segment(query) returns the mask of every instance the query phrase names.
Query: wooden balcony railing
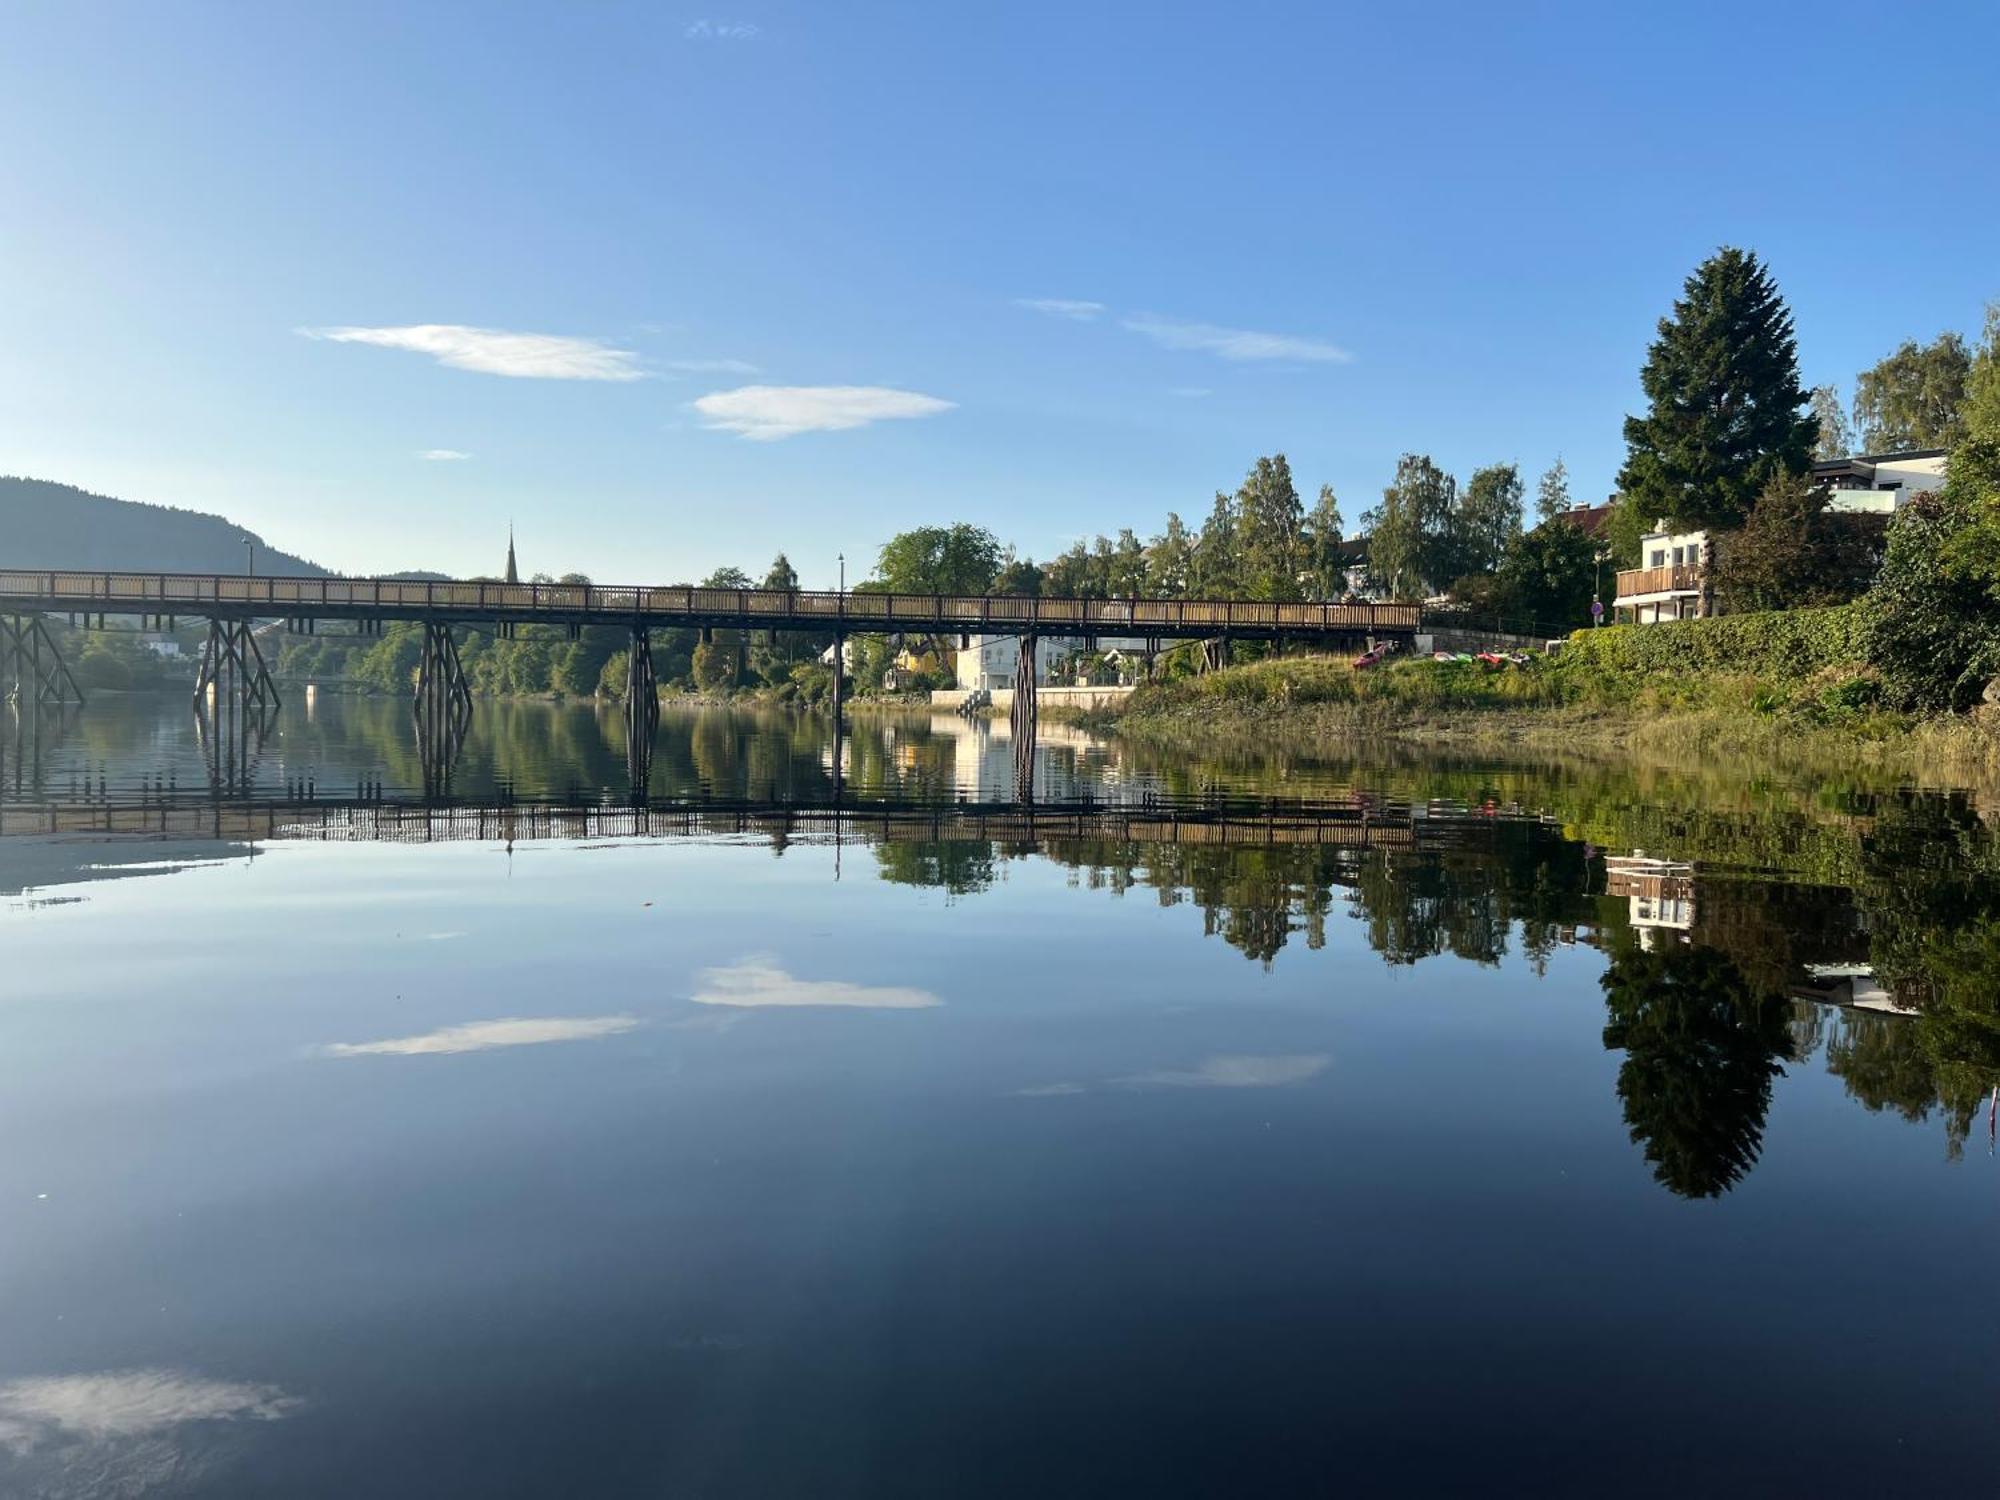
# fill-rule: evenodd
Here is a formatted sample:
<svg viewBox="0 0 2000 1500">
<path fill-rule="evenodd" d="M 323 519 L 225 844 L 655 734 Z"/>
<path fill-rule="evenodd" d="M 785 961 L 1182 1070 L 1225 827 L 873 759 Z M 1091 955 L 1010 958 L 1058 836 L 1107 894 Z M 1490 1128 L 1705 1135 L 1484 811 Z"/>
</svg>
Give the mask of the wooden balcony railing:
<svg viewBox="0 0 2000 1500">
<path fill-rule="evenodd" d="M 1632 597 L 1671 592 L 1698 592 L 1702 583 L 1702 567 L 1698 564 L 1669 565 L 1650 568 L 1621 571 L 1616 574 L 1616 598 L 1620 603 Z"/>
</svg>

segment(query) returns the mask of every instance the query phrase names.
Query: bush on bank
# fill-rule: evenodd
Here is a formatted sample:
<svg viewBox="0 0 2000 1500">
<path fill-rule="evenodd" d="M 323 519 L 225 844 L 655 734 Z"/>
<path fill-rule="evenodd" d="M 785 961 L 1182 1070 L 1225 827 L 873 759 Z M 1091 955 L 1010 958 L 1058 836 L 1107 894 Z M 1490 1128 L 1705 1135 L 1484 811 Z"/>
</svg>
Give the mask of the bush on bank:
<svg viewBox="0 0 2000 1500">
<path fill-rule="evenodd" d="M 1578 631 L 1550 658 L 1533 658 L 1524 666 L 1493 669 L 1479 663 L 1405 659 L 1357 672 L 1345 657 L 1278 657 L 1170 683 L 1143 686 L 1127 701 L 1121 716 L 1136 723 L 1170 719 L 1208 720 L 1324 704 L 1373 704 L 1409 710 L 1617 707 L 1639 711 L 1720 710 L 1855 727 L 1878 718 L 1879 682 L 1863 661 L 1861 612 L 1850 605 Z"/>
<path fill-rule="evenodd" d="M 1637 680 L 1661 676 L 1744 674 L 1773 677 L 1804 676 L 1865 660 L 1861 611 L 1851 605 L 1742 614 L 1647 625 L 1625 625 L 1577 631 L 1563 646 L 1555 666 L 1562 674 L 1582 678 Z"/>
</svg>

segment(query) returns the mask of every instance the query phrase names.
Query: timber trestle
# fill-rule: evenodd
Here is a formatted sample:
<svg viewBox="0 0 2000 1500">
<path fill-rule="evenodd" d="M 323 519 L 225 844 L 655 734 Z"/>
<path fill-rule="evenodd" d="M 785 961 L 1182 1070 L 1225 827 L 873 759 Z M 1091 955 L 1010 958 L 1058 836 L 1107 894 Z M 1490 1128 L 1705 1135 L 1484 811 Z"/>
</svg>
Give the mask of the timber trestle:
<svg viewBox="0 0 2000 1500">
<path fill-rule="evenodd" d="M 198 715 L 217 713 L 232 705 L 246 715 L 260 717 L 281 707 L 281 701 L 248 618 L 211 618 L 192 702 Z"/>
<path fill-rule="evenodd" d="M 659 688 L 649 627 L 634 624 L 631 631 L 624 696 L 628 781 L 635 802 L 643 802 L 648 792 L 654 745 L 660 717 Z"/>
<path fill-rule="evenodd" d="M 471 688 L 449 622 L 425 621 L 424 640 L 418 661 L 412 710 L 427 797 L 448 795 L 452 774 L 469 733 L 473 712 Z"/>
<path fill-rule="evenodd" d="M 0 699 L 36 708 L 83 704 L 84 697 L 41 613 L 0 615 Z"/>
</svg>

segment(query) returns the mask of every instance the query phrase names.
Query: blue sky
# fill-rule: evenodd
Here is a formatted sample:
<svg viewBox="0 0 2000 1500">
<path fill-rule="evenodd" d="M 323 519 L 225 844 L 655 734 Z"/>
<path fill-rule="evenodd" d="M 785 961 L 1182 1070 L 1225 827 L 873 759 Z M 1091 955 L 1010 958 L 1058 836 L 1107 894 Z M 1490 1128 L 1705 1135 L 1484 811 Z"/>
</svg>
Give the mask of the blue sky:
<svg viewBox="0 0 2000 1500">
<path fill-rule="evenodd" d="M 1456 470 L 1513 459 L 1532 477 L 1561 452 L 1580 499 L 1609 492 L 1646 342 L 1689 268 L 1721 242 L 1762 252 L 1795 310 L 1807 383 L 1851 378 L 1906 336 L 1973 328 L 2000 287 L 2000 6 L 1972 5 L 1373 6 L 499 5 L 8 4 L 0 60 L 0 469 L 224 514 L 341 570 L 492 571 L 513 518 L 527 567 L 663 582 L 732 562 L 758 573 L 782 546 L 810 584 L 831 583 L 839 551 L 856 578 L 892 530 L 930 520 L 974 520 L 1043 558 L 1081 534 L 1197 516 L 1263 452 L 1285 450 L 1306 493 L 1331 482 L 1351 523 L 1414 449 Z"/>
</svg>

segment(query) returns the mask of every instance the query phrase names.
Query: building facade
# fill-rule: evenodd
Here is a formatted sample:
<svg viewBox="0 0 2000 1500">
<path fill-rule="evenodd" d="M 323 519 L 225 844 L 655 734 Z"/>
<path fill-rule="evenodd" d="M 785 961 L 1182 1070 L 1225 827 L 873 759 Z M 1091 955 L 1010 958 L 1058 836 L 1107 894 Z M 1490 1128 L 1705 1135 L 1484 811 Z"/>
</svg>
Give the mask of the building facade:
<svg viewBox="0 0 2000 1500">
<path fill-rule="evenodd" d="M 992 691 L 1012 688 L 1020 657 L 1020 637 L 1011 635 L 974 635 L 968 636 L 968 645 L 955 654 L 954 675 L 959 689 Z M 1073 659 L 1092 651 L 1092 644 L 1080 637 L 1038 637 L 1034 663 L 1038 686 L 1067 680 L 1063 668 Z M 1093 650 L 1116 662 L 1144 656 L 1148 644 L 1144 639 L 1099 637 Z"/>
<path fill-rule="evenodd" d="M 1641 567 L 1618 572 L 1613 616 L 1622 622 L 1643 623 L 1702 617 L 1715 613 L 1711 583 L 1714 539 L 1706 530 L 1674 532 L 1662 524 L 1641 539 Z M 1929 449 L 1857 456 L 1814 464 L 1811 474 L 1815 483 L 1826 487 L 1830 513 L 1889 516 L 1917 497 L 1943 487 L 1947 450 Z"/>
<path fill-rule="evenodd" d="M 1714 612 L 1708 582 L 1713 546 L 1707 531 L 1673 532 L 1658 528 L 1641 539 L 1641 568 L 1618 572 L 1614 614 L 1618 620 L 1637 624 L 1700 617 Z"/>
</svg>

